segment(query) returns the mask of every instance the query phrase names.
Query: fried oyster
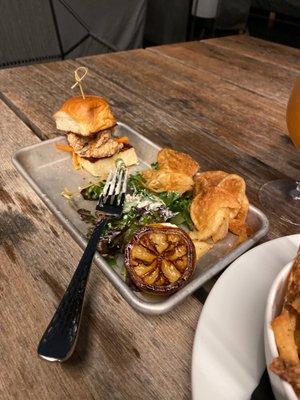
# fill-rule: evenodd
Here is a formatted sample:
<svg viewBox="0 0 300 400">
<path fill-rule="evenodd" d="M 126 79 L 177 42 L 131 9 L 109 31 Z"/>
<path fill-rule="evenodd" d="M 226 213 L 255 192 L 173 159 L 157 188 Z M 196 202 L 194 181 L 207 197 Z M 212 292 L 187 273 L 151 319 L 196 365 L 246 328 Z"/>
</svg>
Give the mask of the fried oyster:
<svg viewBox="0 0 300 400">
<path fill-rule="evenodd" d="M 95 136 L 89 137 L 80 136 L 76 134 L 72 133 L 68 133 L 67 138 L 69 143 L 73 148 L 75 153 L 82 157 L 93 158 L 101 158 L 110 157 L 119 152 L 123 148 L 123 144 L 118 142 L 111 137 L 110 132 L 104 131 L 96 134 Z"/>
</svg>

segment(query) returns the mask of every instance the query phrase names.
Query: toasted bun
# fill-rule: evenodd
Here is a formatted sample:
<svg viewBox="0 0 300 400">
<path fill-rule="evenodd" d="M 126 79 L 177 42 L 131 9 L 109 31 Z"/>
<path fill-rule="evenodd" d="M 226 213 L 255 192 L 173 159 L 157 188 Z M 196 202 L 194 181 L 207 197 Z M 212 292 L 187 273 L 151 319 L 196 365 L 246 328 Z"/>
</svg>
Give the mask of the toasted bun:
<svg viewBox="0 0 300 400">
<path fill-rule="evenodd" d="M 89 136 L 99 131 L 110 128 L 116 125 L 116 120 L 111 111 L 108 103 L 102 98 L 95 96 L 86 96 L 85 99 L 80 96 L 69 98 L 53 116 L 56 122 L 57 129 L 75 133 L 85 136 Z"/>
<path fill-rule="evenodd" d="M 90 162 L 88 159 L 82 158 L 78 156 L 77 158 L 79 165 L 87 171 L 94 176 L 99 177 L 104 180 L 108 175 L 111 169 L 115 168 L 115 163 L 117 159 L 122 159 L 126 166 L 136 165 L 138 161 L 134 148 L 130 148 L 120 152 L 111 157 L 99 159 L 98 161 L 94 162 Z"/>
</svg>

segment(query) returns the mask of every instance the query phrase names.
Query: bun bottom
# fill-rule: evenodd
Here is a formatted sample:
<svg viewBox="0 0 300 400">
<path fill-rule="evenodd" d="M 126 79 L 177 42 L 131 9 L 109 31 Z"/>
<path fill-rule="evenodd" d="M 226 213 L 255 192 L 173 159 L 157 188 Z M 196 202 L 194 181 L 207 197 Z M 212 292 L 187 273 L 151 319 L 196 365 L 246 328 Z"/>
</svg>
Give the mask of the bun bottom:
<svg viewBox="0 0 300 400">
<path fill-rule="evenodd" d="M 111 169 L 115 168 L 115 163 L 117 159 L 122 159 L 126 166 L 136 165 L 138 162 L 137 156 L 134 148 L 131 148 L 120 152 L 111 157 L 107 158 L 102 158 L 95 162 L 92 162 L 84 158 L 78 156 L 77 159 L 80 167 L 84 169 L 92 175 L 101 179 L 105 179 L 108 175 Z"/>
</svg>

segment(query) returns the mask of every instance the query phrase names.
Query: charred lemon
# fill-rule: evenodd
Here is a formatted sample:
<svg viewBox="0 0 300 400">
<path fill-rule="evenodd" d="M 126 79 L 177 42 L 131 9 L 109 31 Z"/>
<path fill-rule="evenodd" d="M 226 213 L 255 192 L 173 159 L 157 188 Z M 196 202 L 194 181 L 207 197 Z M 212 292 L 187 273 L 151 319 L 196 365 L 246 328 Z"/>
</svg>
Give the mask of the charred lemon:
<svg viewBox="0 0 300 400">
<path fill-rule="evenodd" d="M 172 225 L 160 224 L 153 224 L 142 228 L 137 232 L 125 249 L 125 261 L 126 267 L 132 280 L 137 287 L 143 291 L 160 294 L 168 294 L 173 293 L 183 286 L 191 276 L 195 267 L 195 248 L 193 243 L 189 236 L 181 229 Z"/>
</svg>

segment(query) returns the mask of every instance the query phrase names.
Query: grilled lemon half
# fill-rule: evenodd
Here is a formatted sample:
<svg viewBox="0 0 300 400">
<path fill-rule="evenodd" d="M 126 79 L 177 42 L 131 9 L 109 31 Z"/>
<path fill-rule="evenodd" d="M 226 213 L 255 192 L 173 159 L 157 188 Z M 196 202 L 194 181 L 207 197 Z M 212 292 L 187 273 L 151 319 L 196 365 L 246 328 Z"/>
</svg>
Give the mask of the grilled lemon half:
<svg viewBox="0 0 300 400">
<path fill-rule="evenodd" d="M 140 229 L 134 236 L 125 249 L 125 263 L 129 274 L 133 282 L 140 290 L 152 293 L 161 294 L 169 294 L 173 293 L 186 284 L 193 273 L 195 266 L 195 248 L 193 242 L 184 230 L 170 224 L 152 224 Z"/>
</svg>

